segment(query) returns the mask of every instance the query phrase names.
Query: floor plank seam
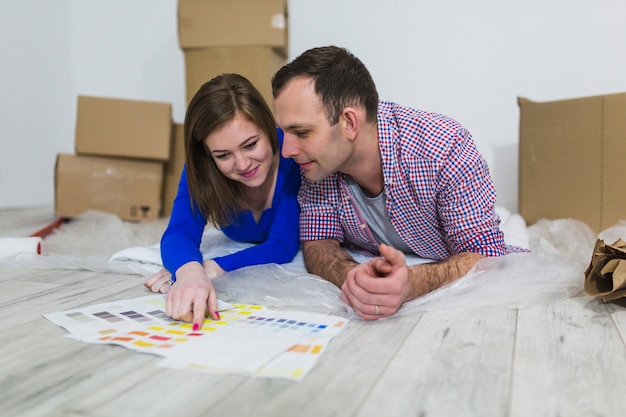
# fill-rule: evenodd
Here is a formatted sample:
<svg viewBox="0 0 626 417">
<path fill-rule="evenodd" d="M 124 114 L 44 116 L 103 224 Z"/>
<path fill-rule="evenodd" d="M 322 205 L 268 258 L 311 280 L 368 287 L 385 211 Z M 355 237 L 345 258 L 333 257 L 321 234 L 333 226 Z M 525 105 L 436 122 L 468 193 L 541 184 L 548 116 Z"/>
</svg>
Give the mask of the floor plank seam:
<svg viewBox="0 0 626 417">
<path fill-rule="evenodd" d="M 626 349 L 626 338 L 622 331 L 621 327 L 617 321 L 616 321 L 614 316 L 615 312 L 613 311 L 609 311 L 609 315 L 614 325 L 617 330 L 625 349 Z"/>
<path fill-rule="evenodd" d="M 516 308 L 515 321 L 515 329 L 513 337 L 513 346 L 511 360 L 511 364 L 509 382 L 509 389 L 507 401 L 507 412 L 506 416 L 509 417 L 512 415 L 512 407 L 514 384 L 515 362 L 516 353 L 517 347 L 517 336 L 518 328 L 519 314 L 520 310 Z"/>
<path fill-rule="evenodd" d="M 380 381 L 370 387 L 365 396 L 366 398 L 372 396 L 372 392 L 378 387 L 378 383 L 382 380 L 381 376 L 385 373 L 389 366 L 389 365 L 394 359 L 397 354 L 402 348 L 408 337 L 414 332 L 416 327 L 423 317 L 425 313 L 422 313 L 419 317 L 414 323 L 411 328 L 406 334 L 405 340 L 403 343 L 399 344 L 393 355 L 389 355 L 389 358 L 387 362 L 384 367 L 381 367 L 381 371 L 378 376 L 379 377 L 375 380 Z M 362 404 L 356 407 L 351 417 L 357 417 L 361 415 L 361 411 L 365 404 Z"/>
</svg>

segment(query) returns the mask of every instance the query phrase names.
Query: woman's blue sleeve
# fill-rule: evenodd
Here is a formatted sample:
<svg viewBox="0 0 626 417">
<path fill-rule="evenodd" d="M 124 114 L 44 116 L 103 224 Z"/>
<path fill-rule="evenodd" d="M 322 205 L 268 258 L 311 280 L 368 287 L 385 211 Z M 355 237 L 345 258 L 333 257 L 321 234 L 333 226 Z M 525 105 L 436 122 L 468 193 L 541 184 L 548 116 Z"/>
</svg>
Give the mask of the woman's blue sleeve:
<svg viewBox="0 0 626 417">
<path fill-rule="evenodd" d="M 203 262 L 203 258 L 199 248 L 206 223 L 206 219 L 202 216 L 195 202 L 192 203 L 189 193 L 187 182 L 186 167 L 183 168 L 179 183 L 177 195 L 174 201 L 172 210 L 168 226 L 162 237 L 160 245 L 162 261 L 166 269 L 170 271 L 173 276 L 178 269 L 187 262 L 194 261 Z"/>
</svg>

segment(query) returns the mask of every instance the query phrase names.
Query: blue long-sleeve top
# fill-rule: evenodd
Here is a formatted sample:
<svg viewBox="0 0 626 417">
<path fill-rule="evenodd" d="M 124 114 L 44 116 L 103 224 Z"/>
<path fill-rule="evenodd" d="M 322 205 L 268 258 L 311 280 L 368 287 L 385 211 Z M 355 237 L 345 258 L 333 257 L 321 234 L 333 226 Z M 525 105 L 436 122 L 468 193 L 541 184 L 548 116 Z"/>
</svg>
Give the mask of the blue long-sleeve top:
<svg viewBox="0 0 626 417">
<path fill-rule="evenodd" d="M 251 211 L 237 212 L 237 222 L 219 229 L 232 240 L 258 244 L 232 254 L 212 259 L 224 270 L 230 271 L 247 266 L 260 264 L 289 262 L 294 258 L 300 247 L 299 236 L 299 211 L 297 197 L 300 181 L 299 166 L 290 158 L 284 158 L 280 155 L 276 185 L 271 207 L 263 211 L 257 224 Z M 200 244 L 207 221 L 194 200 L 192 211 L 185 167 L 183 167 L 168 226 L 161 239 L 160 247 L 163 264 L 173 274 L 183 265 L 191 261 L 203 262 L 203 257 L 200 251 Z M 283 132 L 278 128 L 280 149 L 283 142 Z"/>
</svg>

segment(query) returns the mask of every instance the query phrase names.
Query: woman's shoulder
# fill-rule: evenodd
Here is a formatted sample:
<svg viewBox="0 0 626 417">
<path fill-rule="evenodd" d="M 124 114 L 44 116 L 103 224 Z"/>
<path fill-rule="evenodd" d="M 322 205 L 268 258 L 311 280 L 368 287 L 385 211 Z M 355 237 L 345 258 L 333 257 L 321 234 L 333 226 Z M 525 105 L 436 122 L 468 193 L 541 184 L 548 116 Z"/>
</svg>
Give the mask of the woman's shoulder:
<svg viewBox="0 0 626 417">
<path fill-rule="evenodd" d="M 299 173 L 299 167 L 297 163 L 291 158 L 287 158 L 282 155 L 282 150 L 284 139 L 284 132 L 277 126 L 278 139 L 280 156 L 280 171 L 291 170 L 297 170 Z"/>
<path fill-rule="evenodd" d="M 278 139 L 278 147 L 279 151 L 282 151 L 282 149 L 284 141 L 284 132 L 278 127 L 276 127 Z"/>
<path fill-rule="evenodd" d="M 286 158 L 281 155 L 279 159 L 279 169 L 278 176 L 283 179 L 283 183 L 287 184 L 291 184 L 296 187 L 299 187 L 301 178 L 300 169 L 299 165 L 291 158 Z"/>
</svg>

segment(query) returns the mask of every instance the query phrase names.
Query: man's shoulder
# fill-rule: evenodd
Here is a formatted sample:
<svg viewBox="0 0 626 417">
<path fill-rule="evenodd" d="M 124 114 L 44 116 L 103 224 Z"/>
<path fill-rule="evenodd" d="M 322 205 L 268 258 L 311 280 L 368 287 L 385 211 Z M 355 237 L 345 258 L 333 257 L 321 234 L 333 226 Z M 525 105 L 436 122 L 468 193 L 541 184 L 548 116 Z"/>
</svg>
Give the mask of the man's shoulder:
<svg viewBox="0 0 626 417">
<path fill-rule="evenodd" d="M 400 150 L 404 153 L 410 153 L 417 157 L 434 158 L 446 155 L 460 135 L 465 136 L 467 131 L 461 124 L 451 117 L 442 114 L 413 108 L 386 101 L 380 101 L 378 113 L 379 131 L 379 140 L 383 143 L 393 143 L 395 148 Z"/>
<path fill-rule="evenodd" d="M 390 101 L 380 101 L 378 108 L 378 116 L 379 122 L 381 121 L 404 128 L 413 128 L 424 129 L 428 131 L 439 130 L 455 132 L 459 129 L 466 129 L 457 120 L 449 116 L 439 113 L 401 105 Z"/>
</svg>

